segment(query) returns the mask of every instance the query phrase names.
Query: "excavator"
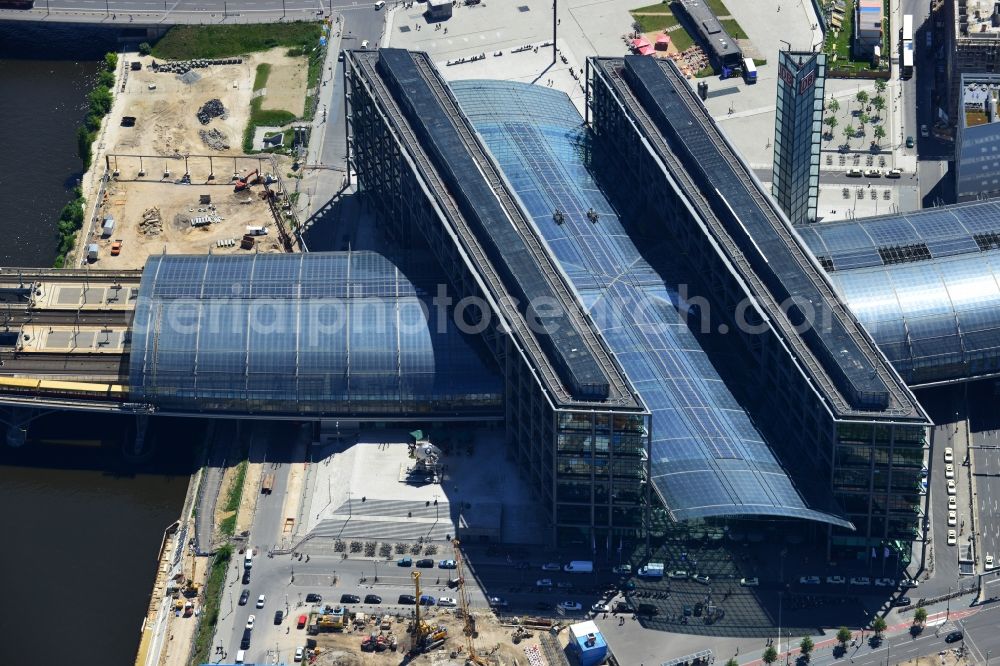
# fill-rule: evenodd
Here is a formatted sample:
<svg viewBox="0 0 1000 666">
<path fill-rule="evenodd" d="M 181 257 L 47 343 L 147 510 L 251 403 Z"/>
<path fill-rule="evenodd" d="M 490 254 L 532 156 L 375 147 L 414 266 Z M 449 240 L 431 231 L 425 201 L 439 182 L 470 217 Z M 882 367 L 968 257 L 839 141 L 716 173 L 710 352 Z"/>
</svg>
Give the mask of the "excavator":
<svg viewBox="0 0 1000 666">
<path fill-rule="evenodd" d="M 256 183 L 259 179 L 259 169 L 254 169 L 237 180 L 234 186 L 234 192 L 239 192 L 244 190 Z"/>
</svg>

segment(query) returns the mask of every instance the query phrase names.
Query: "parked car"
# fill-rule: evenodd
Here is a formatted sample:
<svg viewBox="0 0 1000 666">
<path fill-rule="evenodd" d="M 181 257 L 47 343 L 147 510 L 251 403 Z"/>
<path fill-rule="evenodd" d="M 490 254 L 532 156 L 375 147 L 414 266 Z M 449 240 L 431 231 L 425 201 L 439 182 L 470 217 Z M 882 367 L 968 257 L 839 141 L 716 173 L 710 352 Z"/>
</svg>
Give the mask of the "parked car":
<svg viewBox="0 0 1000 666">
<path fill-rule="evenodd" d="M 547 578 L 542 579 L 538 579 L 536 582 L 536 587 L 543 588 L 551 588 L 553 585 L 552 580 Z"/>
<path fill-rule="evenodd" d="M 572 582 L 568 581 L 556 581 L 556 587 L 560 589 L 572 589 L 574 586 Z"/>
<path fill-rule="evenodd" d="M 951 494 L 948 498 L 948 506 L 949 510 L 957 510 L 957 497 Z"/>
<path fill-rule="evenodd" d="M 900 587 L 904 589 L 908 589 L 913 588 L 919 586 L 919 581 L 911 578 L 905 578 L 900 582 Z"/>
<path fill-rule="evenodd" d="M 871 584 L 871 579 L 867 577 L 860 576 L 850 578 L 850 584 L 853 585 L 866 586 Z"/>
<path fill-rule="evenodd" d="M 865 177 L 872 178 L 880 178 L 882 175 L 881 170 L 876 168 L 867 169 L 864 173 Z"/>
<path fill-rule="evenodd" d="M 438 564 L 439 568 L 444 569 L 453 569 L 457 568 L 457 562 L 454 560 L 441 560 Z"/>
<path fill-rule="evenodd" d="M 986 570 L 991 570 L 994 566 L 994 558 L 992 554 L 987 553 L 985 559 L 984 565 Z"/>
<path fill-rule="evenodd" d="M 950 447 L 946 447 L 944 450 L 944 463 L 953 463 L 953 449 Z"/>
<path fill-rule="evenodd" d="M 708 585 L 712 582 L 709 576 L 702 574 L 698 574 L 694 576 L 694 580 L 704 585 Z"/>
<path fill-rule="evenodd" d="M 953 464 L 950 463 L 945 465 L 945 475 L 946 479 L 952 479 L 955 477 L 954 468 Z"/>
<path fill-rule="evenodd" d="M 256 603 L 256 607 L 257 609 L 261 609 L 264 607 L 266 598 L 264 594 L 260 594 L 258 598 Z"/>
<path fill-rule="evenodd" d="M 249 590 L 244 589 L 241 594 L 239 600 L 239 605 L 242 606 L 248 603 L 250 593 Z"/>
<path fill-rule="evenodd" d="M 435 563 L 433 559 L 428 558 L 424 559 L 421 559 L 416 562 L 416 568 L 433 568 Z"/>
<path fill-rule="evenodd" d="M 855 168 L 851 168 L 845 173 L 849 177 L 856 177 L 860 178 L 865 174 L 861 169 Z"/>
<path fill-rule="evenodd" d="M 799 584 L 810 585 L 817 585 L 821 583 L 820 577 L 816 576 L 802 576 L 799 580 Z"/>
<path fill-rule="evenodd" d="M 360 603 L 360 597 L 356 595 L 352 594 L 343 594 L 340 599 L 340 604 L 355 604 Z"/>
<path fill-rule="evenodd" d="M 541 569 L 544 571 L 561 571 L 562 568 L 560 564 L 555 562 L 550 562 L 542 565 Z"/>
<path fill-rule="evenodd" d="M 559 608 L 569 611 L 578 611 L 582 610 L 582 604 L 578 602 L 570 601 L 563 601 L 558 604 Z"/>
<path fill-rule="evenodd" d="M 632 569 L 631 565 L 625 564 L 623 565 L 619 565 L 612 568 L 612 573 L 620 575 L 625 575 L 630 574 Z"/>
<path fill-rule="evenodd" d="M 373 594 L 369 594 L 364 597 L 364 604 L 380 605 L 382 603 L 382 599 L 380 596 Z"/>
<path fill-rule="evenodd" d="M 759 586 L 759 580 L 756 576 L 752 578 L 740 578 L 740 585 L 746 587 L 754 587 Z"/>
<path fill-rule="evenodd" d="M 306 595 L 305 601 L 308 603 L 322 603 L 322 596 L 317 593 L 310 593 Z"/>
<path fill-rule="evenodd" d="M 914 147 L 915 143 L 914 139 L 911 135 L 906 137 L 906 143 L 905 141 L 906 148 L 910 148 L 911 149 Z"/>
<path fill-rule="evenodd" d="M 902 170 L 897 168 L 896 168 L 890 170 L 885 174 L 887 178 L 897 179 L 901 178 Z"/>
<path fill-rule="evenodd" d="M 440 597 L 437 601 L 437 605 L 440 607 L 454 607 L 458 604 L 455 599 L 450 597 Z"/>
<path fill-rule="evenodd" d="M 670 579 L 682 580 L 686 580 L 689 576 L 687 571 L 683 570 L 673 570 L 669 575 Z"/>
<path fill-rule="evenodd" d="M 255 615 L 251 614 L 248 618 L 246 623 L 245 628 L 251 630 L 254 628 L 255 619 Z"/>
<path fill-rule="evenodd" d="M 591 611 L 595 613 L 610 613 L 611 609 L 609 605 L 604 603 L 596 603 L 591 606 Z"/>
<path fill-rule="evenodd" d="M 284 611 L 280 610 L 277 610 L 274 615 L 273 622 L 274 625 L 279 625 L 283 622 L 284 616 Z"/>
<path fill-rule="evenodd" d="M 920 127 L 920 134 L 922 138 L 926 138 L 929 137 L 929 130 L 927 125 L 923 123 Z"/>
<path fill-rule="evenodd" d="M 363 51 L 367 49 L 369 45 L 369 41 L 367 40 L 362 40 L 360 47 Z"/>
<path fill-rule="evenodd" d="M 244 569 L 244 570 L 242 578 L 242 584 L 247 586 L 250 582 L 250 576 L 251 570 L 249 569 Z"/>
<path fill-rule="evenodd" d="M 408 557 L 404 557 L 397 560 L 397 566 L 404 567 L 408 567 L 412 566 L 412 558 Z"/>
<path fill-rule="evenodd" d="M 876 578 L 874 584 L 878 587 L 895 587 L 896 583 L 894 579 L 890 578 Z"/>
<path fill-rule="evenodd" d="M 947 524 L 952 527 L 957 525 L 957 512 L 951 509 L 948 513 Z"/>
<path fill-rule="evenodd" d="M 953 643 L 961 640 L 964 638 L 964 634 L 960 631 L 953 631 L 948 634 L 945 639 L 945 643 Z"/>
<path fill-rule="evenodd" d="M 401 605 L 416 605 L 416 598 L 412 595 L 403 594 L 398 596 L 398 603 Z"/>
<path fill-rule="evenodd" d="M 911 599 L 906 596 L 901 596 L 896 599 L 893 603 L 894 606 L 901 607 L 911 606 Z"/>
<path fill-rule="evenodd" d="M 949 495 L 957 495 L 957 488 L 956 484 L 954 480 L 947 480 L 947 491 Z"/>
<path fill-rule="evenodd" d="M 496 596 L 488 597 L 488 602 L 491 607 L 498 608 L 505 608 L 508 606 L 508 602 L 504 599 L 500 597 Z"/>
<path fill-rule="evenodd" d="M 826 576 L 826 583 L 831 584 L 845 584 L 846 582 L 845 577 L 837 575 L 831 576 Z"/>
<path fill-rule="evenodd" d="M 421 595 L 419 600 L 421 605 L 427 606 L 431 606 L 435 605 L 436 601 L 435 597 L 428 595 Z"/>
<path fill-rule="evenodd" d="M 947 545 L 951 546 L 955 546 L 957 543 L 957 533 L 955 529 L 950 529 L 947 533 Z"/>
<path fill-rule="evenodd" d="M 296 648 L 294 655 L 294 662 L 301 662 L 303 659 L 304 651 L 301 646 Z"/>
</svg>

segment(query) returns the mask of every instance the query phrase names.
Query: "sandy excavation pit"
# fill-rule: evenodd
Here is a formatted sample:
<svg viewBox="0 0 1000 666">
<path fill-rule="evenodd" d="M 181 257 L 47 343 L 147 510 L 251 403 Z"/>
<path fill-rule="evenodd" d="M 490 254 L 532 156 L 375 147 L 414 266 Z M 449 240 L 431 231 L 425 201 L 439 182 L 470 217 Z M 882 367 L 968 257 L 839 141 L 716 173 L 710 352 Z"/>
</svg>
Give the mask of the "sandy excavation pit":
<svg viewBox="0 0 1000 666">
<path fill-rule="evenodd" d="M 237 254 L 251 252 L 282 252 L 279 236 L 267 203 L 259 196 L 263 189 L 259 184 L 248 191 L 236 192 L 228 180 L 217 185 L 187 185 L 162 182 L 110 182 L 100 209 L 100 220 L 110 214 L 115 220 L 114 232 L 107 238 L 101 238 L 100 222 L 90 243 L 98 243 L 99 255 L 93 266 L 108 269 L 142 268 L 148 255 L 164 253 L 175 254 Z M 254 249 L 240 249 L 240 242 L 248 227 L 268 227 L 268 235 L 256 236 Z M 117 241 L 122 241 L 121 255 L 111 256 L 111 244 Z M 193 227 L 190 221 L 195 218 L 207 218 L 208 224 Z M 202 194 L 210 197 L 210 204 L 201 203 Z"/>
</svg>

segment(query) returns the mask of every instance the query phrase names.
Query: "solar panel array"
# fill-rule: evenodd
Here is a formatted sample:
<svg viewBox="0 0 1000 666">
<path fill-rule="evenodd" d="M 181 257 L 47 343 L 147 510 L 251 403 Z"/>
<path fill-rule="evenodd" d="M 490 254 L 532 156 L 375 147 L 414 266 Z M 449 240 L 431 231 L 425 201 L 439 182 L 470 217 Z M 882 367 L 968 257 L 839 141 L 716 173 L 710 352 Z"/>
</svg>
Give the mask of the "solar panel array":
<svg viewBox="0 0 1000 666">
<path fill-rule="evenodd" d="M 855 410 L 880 411 L 889 407 L 889 389 L 877 366 L 877 353 L 865 344 L 862 331 L 842 311 L 819 272 L 808 259 L 777 212 L 773 200 L 762 192 L 750 173 L 742 168 L 736 154 L 723 142 L 710 118 L 694 114 L 694 95 L 679 73 L 675 78 L 657 60 L 627 55 L 624 59 L 625 79 L 711 205 L 732 240 L 736 242 L 775 301 L 792 313 L 813 313 L 813 320 L 824 324 L 803 327 L 799 334 L 844 397 Z M 783 312 L 771 312 L 772 317 L 784 317 Z"/>
<path fill-rule="evenodd" d="M 1000 251 L 1000 202 L 985 201 L 854 221 L 825 223 L 797 230 L 810 248 L 829 269 L 830 277 L 851 308 L 904 379 L 912 385 L 951 380 L 1000 372 Z M 899 249 L 917 246 L 928 248 L 912 260 L 900 263 L 886 260 L 886 247 Z"/>
<path fill-rule="evenodd" d="M 146 263 L 136 304 L 129 372 L 132 395 L 168 411 L 352 415 L 433 414 L 459 411 L 494 412 L 502 409 L 502 384 L 497 374 L 483 363 L 448 317 L 445 322 L 428 321 L 426 314 L 437 312 L 429 299 L 397 267 L 377 253 L 336 253 L 179 256 L 153 256 Z"/>
<path fill-rule="evenodd" d="M 658 273 L 642 256 L 584 162 L 584 148 L 589 138 L 578 112 L 562 92 L 514 82 L 486 81 L 459 81 L 451 86 L 463 109 L 486 142 L 539 231 L 632 384 L 652 414 L 651 461 L 653 484 L 676 520 L 723 515 L 760 515 L 791 516 L 845 525 L 845 521 L 809 507 L 743 408 L 739 405 L 685 322 L 685 308 L 674 285 L 686 282 L 681 276 Z M 562 222 L 555 220 L 554 211 L 562 212 Z"/>
</svg>

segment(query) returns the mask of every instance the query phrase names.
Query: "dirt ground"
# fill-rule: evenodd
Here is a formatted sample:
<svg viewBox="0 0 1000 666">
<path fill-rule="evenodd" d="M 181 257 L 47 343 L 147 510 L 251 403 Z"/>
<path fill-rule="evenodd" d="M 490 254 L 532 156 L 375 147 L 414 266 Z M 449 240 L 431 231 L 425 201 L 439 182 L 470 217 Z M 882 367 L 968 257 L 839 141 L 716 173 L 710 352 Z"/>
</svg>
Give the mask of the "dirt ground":
<svg viewBox="0 0 1000 666">
<path fill-rule="evenodd" d="M 235 193 L 227 178 L 218 185 L 181 185 L 170 182 L 109 182 L 105 199 L 100 205 L 99 220 L 111 214 L 115 221 L 114 233 L 108 238 L 87 240 L 99 244 L 99 254 L 94 266 L 106 269 L 125 269 L 142 268 L 148 256 L 165 252 L 172 254 L 231 254 L 251 252 L 281 252 L 279 237 L 266 201 L 259 198 L 260 186 L 255 187 L 249 192 Z M 238 245 L 248 226 L 267 226 L 269 233 L 265 236 L 258 236 L 255 249 L 242 251 Z M 215 216 L 220 220 L 204 226 L 192 227 L 191 218 Z M 121 255 L 110 256 L 111 243 L 121 240 L 122 244 Z M 211 205 L 200 204 L 200 195 L 210 195 Z M 144 220 L 159 219 L 159 223 L 144 223 Z M 219 240 L 227 242 L 219 247 Z"/>
<path fill-rule="evenodd" d="M 253 84 L 257 64 L 270 63 L 272 68 L 262 108 L 287 110 L 300 116 L 303 111 L 306 88 L 307 59 L 303 57 L 289 58 L 285 47 L 246 56 L 241 64 L 210 66 L 192 70 L 188 75 L 196 75 L 199 80 L 188 84 L 176 73 L 159 73 L 149 68 L 152 57 L 131 57 L 144 65 L 140 71 L 128 71 L 124 92 L 116 92 L 125 99 L 108 120 L 109 131 L 105 142 L 106 150 L 111 153 L 154 155 L 201 154 L 235 155 L 242 154 L 242 137 L 249 118 Z M 203 126 L 196 116 L 198 109 L 210 99 L 220 99 L 227 113 Z M 199 132 L 216 129 L 220 132 L 230 148 L 216 151 L 203 141 Z M 121 127 L 122 116 L 136 117 L 135 127 Z"/>
<path fill-rule="evenodd" d="M 945 650 L 937 655 L 917 658 L 917 659 L 900 662 L 900 666 L 956 666 L 973 663 L 969 659 L 961 658 L 956 655 L 954 650 Z"/>
<path fill-rule="evenodd" d="M 324 650 L 315 661 L 315 666 L 378 666 L 401 663 L 409 637 L 406 633 L 407 620 L 393 623 L 392 632 L 396 636 L 401 648 L 398 652 L 367 653 L 359 650 L 362 639 L 376 629 L 370 628 L 356 630 L 349 633 L 323 633 L 316 637 L 318 646 Z M 474 648 L 479 656 L 498 666 L 527 662 L 524 649 L 533 645 L 539 645 L 539 632 L 535 630 L 533 638 L 521 641 L 517 646 L 511 640 L 512 628 L 501 626 L 493 614 L 477 614 L 477 627 L 480 633 L 474 641 Z M 428 624 L 446 626 L 450 635 L 441 650 L 416 657 L 409 663 L 442 666 L 464 666 L 467 654 L 466 639 L 463 633 L 463 623 L 453 612 L 440 609 L 432 609 Z M 565 644 L 565 630 L 560 635 Z M 450 657 L 454 651 L 458 653 L 455 657 Z"/>
<path fill-rule="evenodd" d="M 276 55 L 274 59 L 267 62 L 273 62 L 267 82 L 261 108 L 267 110 L 286 110 L 299 117 L 304 113 L 308 66 L 307 58 L 290 58 L 285 55 Z"/>
</svg>

